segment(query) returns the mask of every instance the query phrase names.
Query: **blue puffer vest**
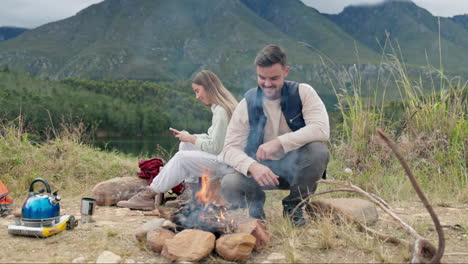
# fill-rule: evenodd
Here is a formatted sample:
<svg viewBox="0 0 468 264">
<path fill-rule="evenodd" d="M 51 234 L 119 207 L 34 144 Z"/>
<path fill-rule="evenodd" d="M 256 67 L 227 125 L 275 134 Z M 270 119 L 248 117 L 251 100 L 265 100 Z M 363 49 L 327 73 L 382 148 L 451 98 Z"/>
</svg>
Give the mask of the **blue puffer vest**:
<svg viewBox="0 0 468 264">
<path fill-rule="evenodd" d="M 257 87 L 251 89 L 245 93 L 245 98 L 247 103 L 249 120 L 249 132 L 247 144 L 244 150 L 247 155 L 255 159 L 255 157 L 258 147 L 263 143 L 264 129 L 267 119 L 264 113 L 262 100 L 263 96 L 261 88 Z M 305 122 L 302 115 L 302 102 L 299 93 L 299 83 L 290 81 L 285 81 L 281 93 L 281 101 L 280 103 L 282 112 L 286 119 L 288 125 L 291 130 L 295 131 L 305 126 Z"/>
</svg>

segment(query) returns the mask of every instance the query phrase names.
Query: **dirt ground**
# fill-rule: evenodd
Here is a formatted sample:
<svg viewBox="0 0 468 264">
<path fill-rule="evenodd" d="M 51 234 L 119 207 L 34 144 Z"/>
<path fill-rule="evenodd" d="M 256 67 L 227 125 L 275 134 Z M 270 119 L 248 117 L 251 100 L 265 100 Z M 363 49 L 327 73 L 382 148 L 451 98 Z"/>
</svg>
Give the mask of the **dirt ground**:
<svg viewBox="0 0 468 264">
<path fill-rule="evenodd" d="M 0 263 L 70 263 L 75 259 L 83 256 L 86 262 L 94 263 L 100 254 L 106 249 L 122 257 L 122 263 L 153 263 L 170 262 L 157 254 L 148 250 L 134 238 L 135 231 L 143 224 L 155 216 L 145 216 L 143 212 L 117 208 L 101 206 L 96 208 L 94 217 L 95 223 L 80 224 L 74 230 L 67 230 L 47 238 L 39 238 L 12 236 L 7 233 L 7 226 L 13 223 L 12 217 L 0 218 L 0 239 L 3 249 L 0 254 Z M 247 263 L 288 263 L 293 262 L 320 263 L 407 262 L 408 254 L 405 248 L 382 242 L 376 243 L 370 248 L 361 245 L 343 242 L 339 242 L 340 234 L 336 235 L 338 242 L 326 250 L 317 245 L 318 238 L 314 228 L 321 223 L 312 223 L 302 228 L 301 233 L 308 234 L 305 246 L 294 248 L 293 236 L 289 239 L 279 238 L 273 233 L 271 242 L 267 248 L 253 253 Z M 445 254 L 442 260 L 445 263 L 468 263 L 468 205 L 448 207 L 435 207 L 436 211 L 444 227 L 446 242 Z M 437 244 L 437 236 L 429 216 L 420 203 L 407 203 L 392 205 L 399 215 L 425 237 Z M 380 220 L 373 228 L 387 234 L 402 237 L 405 232 L 387 215 L 380 211 Z M 65 199 L 61 202 L 61 213 L 73 215 L 80 220 L 80 197 Z M 281 211 L 274 208 L 267 210 L 267 218 L 273 219 L 281 215 Z M 213 253 L 201 262 L 223 262 L 221 258 Z M 363 234 L 364 240 L 374 240 Z M 266 227 L 269 228 L 269 220 Z"/>
</svg>

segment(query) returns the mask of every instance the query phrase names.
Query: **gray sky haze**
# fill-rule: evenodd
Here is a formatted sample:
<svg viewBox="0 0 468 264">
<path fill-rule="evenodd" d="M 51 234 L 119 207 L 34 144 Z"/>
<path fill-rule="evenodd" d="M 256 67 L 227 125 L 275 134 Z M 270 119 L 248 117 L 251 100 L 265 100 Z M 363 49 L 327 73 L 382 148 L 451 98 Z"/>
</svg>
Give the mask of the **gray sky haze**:
<svg viewBox="0 0 468 264">
<path fill-rule="evenodd" d="M 1 0 L 0 19 L 0 26 L 12 26 L 32 28 L 51 22 L 63 19 L 74 15 L 81 10 L 91 5 L 103 1 L 101 0 Z M 412 0 L 419 6 L 426 9 L 434 15 L 445 16 L 445 17 L 462 14 L 468 14 L 468 0 Z M 338 13 L 342 11 L 344 7 L 353 4 L 376 4 L 384 0 L 302 0 L 304 3 L 317 9 L 323 13 Z"/>
<path fill-rule="evenodd" d="M 0 26 L 12 26 L 32 28 L 51 22 L 67 18 L 74 15 L 81 10 L 91 5 L 103 1 L 101 0 L 0 0 Z"/>
</svg>

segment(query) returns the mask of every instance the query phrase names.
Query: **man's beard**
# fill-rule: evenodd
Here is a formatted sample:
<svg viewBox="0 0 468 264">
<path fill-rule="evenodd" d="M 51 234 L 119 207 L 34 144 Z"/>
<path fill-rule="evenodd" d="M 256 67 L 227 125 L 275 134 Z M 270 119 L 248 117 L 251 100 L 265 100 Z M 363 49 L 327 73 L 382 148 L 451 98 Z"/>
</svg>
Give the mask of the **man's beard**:
<svg viewBox="0 0 468 264">
<path fill-rule="evenodd" d="M 263 91 L 263 95 L 268 99 L 275 99 L 279 98 L 278 93 L 278 87 L 274 86 L 269 87 L 261 86 L 261 87 Z M 271 92 L 267 93 L 265 92 L 265 89 L 267 89 Z"/>
</svg>

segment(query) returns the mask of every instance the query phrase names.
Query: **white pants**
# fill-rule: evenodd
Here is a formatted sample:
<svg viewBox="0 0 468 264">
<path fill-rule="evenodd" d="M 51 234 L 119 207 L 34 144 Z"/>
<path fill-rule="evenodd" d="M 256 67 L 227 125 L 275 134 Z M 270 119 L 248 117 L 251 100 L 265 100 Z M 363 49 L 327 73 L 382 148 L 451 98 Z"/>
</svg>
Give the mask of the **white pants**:
<svg viewBox="0 0 468 264">
<path fill-rule="evenodd" d="M 181 142 L 179 146 L 179 150 L 168 162 L 154 179 L 150 186 L 156 192 L 162 193 L 166 192 L 183 181 L 194 183 L 198 182 L 199 177 L 201 177 L 204 170 L 210 171 L 210 177 L 220 177 L 229 171 L 233 169 L 223 163 L 217 161 L 217 156 L 200 150 L 193 144 L 184 142 Z"/>
</svg>

